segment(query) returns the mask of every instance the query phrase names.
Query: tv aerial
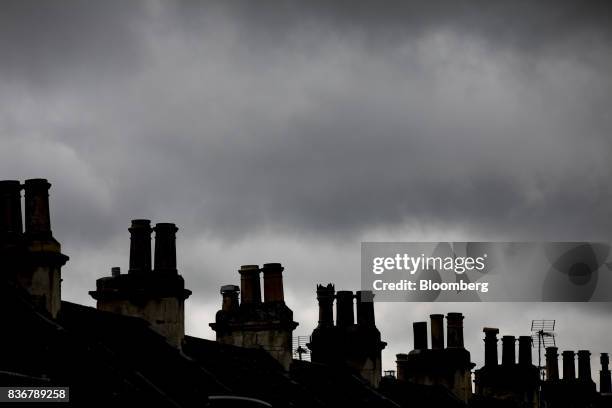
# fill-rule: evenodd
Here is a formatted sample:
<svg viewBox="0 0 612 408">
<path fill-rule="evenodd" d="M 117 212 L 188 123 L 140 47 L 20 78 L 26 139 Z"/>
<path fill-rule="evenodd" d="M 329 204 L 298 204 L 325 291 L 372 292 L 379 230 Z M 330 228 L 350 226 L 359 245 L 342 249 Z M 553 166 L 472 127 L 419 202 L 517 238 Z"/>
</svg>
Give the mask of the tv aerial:
<svg viewBox="0 0 612 408">
<path fill-rule="evenodd" d="M 531 328 L 532 336 L 532 344 L 534 348 L 537 343 L 538 351 L 538 368 L 540 371 L 541 379 L 544 380 L 544 368 L 542 365 L 542 350 L 544 350 L 548 347 L 556 347 L 555 332 L 554 332 L 556 321 L 543 319 L 544 320 L 532 320 Z"/>
</svg>

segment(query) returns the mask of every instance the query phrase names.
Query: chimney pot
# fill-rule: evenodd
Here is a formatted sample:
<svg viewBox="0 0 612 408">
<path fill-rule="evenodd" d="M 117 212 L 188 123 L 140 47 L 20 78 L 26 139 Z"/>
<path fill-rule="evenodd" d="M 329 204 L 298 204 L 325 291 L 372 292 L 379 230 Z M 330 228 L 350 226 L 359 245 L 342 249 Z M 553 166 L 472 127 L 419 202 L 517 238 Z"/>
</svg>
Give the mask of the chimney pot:
<svg viewBox="0 0 612 408">
<path fill-rule="evenodd" d="M 502 366 L 511 366 L 516 364 L 516 357 L 515 344 L 516 340 L 515 336 L 506 335 L 502 337 Z"/>
<path fill-rule="evenodd" d="M 146 219 L 135 219 L 131 221 L 131 227 L 128 229 L 131 235 L 130 240 L 130 260 L 129 273 L 145 273 L 151 271 L 151 236 L 152 230 L 150 224 L 150 220 Z"/>
<path fill-rule="evenodd" d="M 154 270 L 159 273 L 177 273 L 176 252 L 176 233 L 178 229 L 174 223 L 157 223 L 154 229 L 155 233 Z"/>
<path fill-rule="evenodd" d="M 224 285 L 220 287 L 220 292 L 222 296 L 222 310 L 228 312 L 237 310 L 239 306 L 238 293 L 241 291 L 237 285 Z"/>
<path fill-rule="evenodd" d="M 464 316 L 460 313 L 448 313 L 446 319 L 447 317 L 447 348 L 464 348 L 463 331 L 463 322 Z"/>
<path fill-rule="evenodd" d="M 260 271 L 259 266 L 257 265 L 242 265 L 239 271 L 241 278 L 241 300 L 242 304 L 257 304 L 261 303 Z"/>
<path fill-rule="evenodd" d="M 548 381 L 555 381 L 559 380 L 558 357 L 558 351 L 557 347 L 547 347 L 545 357 L 546 355 L 546 377 Z"/>
<path fill-rule="evenodd" d="M 498 366 L 498 350 L 497 346 L 498 340 L 497 336 L 499 332 L 499 328 L 490 328 L 486 327 L 482 329 L 485 334 L 485 340 L 484 338 L 485 347 L 485 366 Z"/>
<path fill-rule="evenodd" d="M 359 326 L 364 327 L 375 327 L 374 300 L 374 295 L 372 291 L 357 291 L 356 294 L 357 322 Z"/>
<path fill-rule="evenodd" d="M 420 322 L 413 322 L 414 344 L 414 350 L 425 350 L 428 348 L 427 339 L 427 322 L 424 321 Z"/>
<path fill-rule="evenodd" d="M 23 231 L 21 205 L 21 191 L 22 187 L 19 181 L 13 180 L 2 180 L 0 183 L 0 237 L 15 238 L 22 235 Z"/>
<path fill-rule="evenodd" d="M 563 365 L 563 381 L 572 381 L 576 379 L 575 370 L 575 355 L 574 351 L 567 350 L 562 352 Z"/>
<path fill-rule="evenodd" d="M 578 378 L 582 381 L 592 381 L 591 370 L 590 356 L 591 354 L 589 350 L 579 350 L 577 354 L 578 356 Z"/>
<path fill-rule="evenodd" d="M 115 277 L 120 275 L 121 273 L 121 268 L 119 267 L 112 267 L 111 270 L 111 276 Z"/>
<path fill-rule="evenodd" d="M 50 222 L 49 199 L 49 191 L 51 184 L 45 179 L 30 179 L 25 181 L 24 185 L 25 193 L 25 229 L 26 233 L 30 238 L 37 239 L 50 239 L 52 236 Z"/>
<path fill-rule="evenodd" d="M 531 336 L 519 336 L 519 365 L 528 366 L 532 365 L 532 340 Z"/>
<path fill-rule="evenodd" d="M 354 296 L 352 291 L 338 291 L 336 297 L 336 315 L 337 319 L 336 323 L 338 327 L 348 327 L 354 325 L 354 313 L 353 302 Z"/>
<path fill-rule="evenodd" d="M 609 358 L 608 353 L 601 353 L 600 360 L 601 364 L 600 379 L 600 393 L 612 393 L 612 378 L 611 373 L 609 369 Z"/>
<path fill-rule="evenodd" d="M 430 314 L 431 326 L 431 341 L 432 349 L 444 349 L 444 314 Z"/>
<path fill-rule="evenodd" d="M 264 284 L 264 302 L 284 302 L 283 275 L 284 267 L 279 263 L 265 263 L 262 268 Z"/>
<path fill-rule="evenodd" d="M 319 307 L 319 316 L 318 327 L 333 327 L 334 323 L 333 318 L 333 305 L 335 293 L 335 289 L 333 284 L 329 283 L 327 286 L 317 285 L 317 299 Z"/>
</svg>

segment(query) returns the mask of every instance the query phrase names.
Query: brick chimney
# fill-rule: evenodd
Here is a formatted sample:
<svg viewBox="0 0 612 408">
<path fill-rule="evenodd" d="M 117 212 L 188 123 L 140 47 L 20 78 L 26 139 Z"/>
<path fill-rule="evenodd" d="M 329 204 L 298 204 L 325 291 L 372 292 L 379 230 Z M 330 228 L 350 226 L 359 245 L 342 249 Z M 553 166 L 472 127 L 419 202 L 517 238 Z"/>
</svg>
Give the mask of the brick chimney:
<svg viewBox="0 0 612 408">
<path fill-rule="evenodd" d="M 502 366 L 512 366 L 516 364 L 516 355 L 515 346 L 516 338 L 513 336 L 507 335 L 502 337 Z"/>
<path fill-rule="evenodd" d="M 608 353 L 601 353 L 600 360 L 601 364 L 600 379 L 600 393 L 612 393 L 612 378 L 611 373 L 609 369 L 609 358 Z"/>
<path fill-rule="evenodd" d="M 555 381 L 559 380 L 558 354 L 558 347 L 546 347 L 546 377 L 547 381 Z"/>
<path fill-rule="evenodd" d="M 144 319 L 173 346 L 180 348 L 185 335 L 184 322 L 184 301 L 191 295 L 191 291 L 185 289 L 184 280 L 178 273 L 176 266 L 176 234 L 178 230 L 174 223 L 157 223 L 155 228 L 151 228 L 150 220 L 138 219 L 132 221 L 129 230 L 131 234 L 129 268 L 128 274 L 121 274 L 119 269 L 113 269 L 112 275 L 96 280 L 96 290 L 88 292 L 97 302 L 97 308 L 101 310 Z M 155 230 L 155 268 L 151 271 L 151 234 Z"/>
<path fill-rule="evenodd" d="M 430 314 L 431 326 L 431 339 L 432 349 L 444 349 L 444 314 Z"/>
<path fill-rule="evenodd" d="M 266 263 L 260 271 L 258 265 L 242 265 L 239 270 L 241 287 L 239 291 L 236 285 L 226 285 L 221 288 L 221 293 L 223 297 L 222 309 L 217 312 L 214 323 L 210 323 L 210 327 L 216 332 L 216 338 L 218 342 L 248 348 L 264 349 L 278 361 L 287 371 L 292 361 L 292 334 L 298 323 L 293 321 L 293 311 L 284 303 L 282 273 L 284 269 L 280 263 Z M 260 272 L 264 273 L 264 302 L 261 301 Z M 238 305 L 238 292 L 241 292 L 241 301 Z"/>
<path fill-rule="evenodd" d="M 352 291 L 338 291 L 336 295 L 336 323 L 337 327 L 349 327 L 354 325 L 354 295 Z"/>
<path fill-rule="evenodd" d="M 497 336 L 499 332 L 499 328 L 490 328 L 486 327 L 482 329 L 485 334 L 485 340 L 484 338 L 485 347 L 485 366 L 492 367 L 498 365 L 498 350 L 497 346 L 498 340 Z"/>
<path fill-rule="evenodd" d="M 563 381 L 573 381 L 576 379 L 575 368 L 575 355 L 574 351 L 562 351 L 563 367 Z"/>
<path fill-rule="evenodd" d="M 9 180 L 0 181 L 0 251 L 2 262 L 0 268 L 5 276 L 25 289 L 31 296 L 33 303 L 45 310 L 53 317 L 57 316 L 61 306 L 61 268 L 67 261 L 69 257 L 61 253 L 61 245 L 54 239 L 51 229 L 49 202 L 49 191 L 51 184 L 45 179 L 31 179 L 25 181 L 24 186 L 20 185 L 19 181 Z M 25 220 L 25 233 L 23 232 L 21 206 L 21 192 L 22 186 L 25 190 Z"/>
<path fill-rule="evenodd" d="M 333 284 L 329 283 L 327 286 L 317 285 L 317 291 L 316 289 L 317 298 L 319 309 L 319 314 L 318 327 L 334 327 L 333 310 L 333 306 L 335 294 L 335 289 Z"/>
<path fill-rule="evenodd" d="M 357 291 L 355 296 L 356 300 L 357 318 L 357 323 L 359 327 L 368 328 L 375 327 L 374 300 L 374 295 L 372 291 Z"/>
</svg>

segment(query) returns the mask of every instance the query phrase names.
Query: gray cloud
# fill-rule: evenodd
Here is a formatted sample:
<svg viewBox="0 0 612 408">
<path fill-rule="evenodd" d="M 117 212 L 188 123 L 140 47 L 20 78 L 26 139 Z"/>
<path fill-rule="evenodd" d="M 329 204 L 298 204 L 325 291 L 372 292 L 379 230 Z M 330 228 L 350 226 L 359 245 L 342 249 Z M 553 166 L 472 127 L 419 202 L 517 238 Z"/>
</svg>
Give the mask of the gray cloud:
<svg viewBox="0 0 612 408">
<path fill-rule="evenodd" d="M 217 286 L 237 280 L 235 270 L 239 264 L 280 260 L 287 265 L 287 287 L 290 303 L 302 323 L 298 332 L 308 334 L 315 322 L 314 284 L 331 280 L 346 288 L 358 289 L 360 240 L 609 240 L 612 223 L 610 176 L 611 116 L 610 8 L 601 2 L 426 2 L 391 2 L 383 7 L 377 2 L 100 2 L 40 3 L 4 2 L 0 16 L 0 172 L 4 178 L 48 177 L 52 182 L 53 229 L 72 259 L 65 272 L 64 295 L 70 299 L 88 303 L 86 292 L 110 266 L 127 264 L 128 220 L 141 217 L 178 223 L 181 269 L 194 293 L 188 327 L 196 334 L 211 336 L 207 325 L 218 305 Z M 461 305 L 473 323 L 470 344 L 475 354 L 480 351 L 478 327 L 485 323 L 518 330 L 514 315 L 520 315 L 527 330 L 529 319 L 560 316 L 560 309 L 546 305 L 499 305 L 499 318 L 491 319 L 476 306 Z M 394 352 L 409 349 L 409 319 L 420 320 L 439 305 L 392 305 L 379 306 L 379 321 L 391 346 L 385 362 L 391 366 Z M 606 339 L 612 334 L 605 320 L 609 305 L 564 308 Z M 564 332 L 566 345 L 588 343 L 577 330 Z"/>
</svg>

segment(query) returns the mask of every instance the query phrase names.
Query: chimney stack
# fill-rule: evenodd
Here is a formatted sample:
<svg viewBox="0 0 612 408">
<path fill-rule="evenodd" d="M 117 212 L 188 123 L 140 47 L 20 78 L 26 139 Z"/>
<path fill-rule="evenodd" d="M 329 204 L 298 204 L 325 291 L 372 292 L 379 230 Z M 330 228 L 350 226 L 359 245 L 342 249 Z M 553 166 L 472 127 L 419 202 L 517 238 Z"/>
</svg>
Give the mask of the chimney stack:
<svg viewBox="0 0 612 408">
<path fill-rule="evenodd" d="M 333 318 L 333 306 L 335 291 L 334 285 L 330 283 L 326 286 L 321 285 L 317 285 L 317 299 L 319 307 L 319 316 L 318 327 L 333 327 L 334 323 Z"/>
<path fill-rule="evenodd" d="M 524 366 L 528 366 L 532 365 L 532 340 L 531 336 L 519 336 L 519 365 Z"/>
<path fill-rule="evenodd" d="M 22 187 L 19 181 L 13 180 L 2 180 L 0 183 L 0 239 L 5 238 L 16 238 L 22 235 L 23 231 L 21 204 L 21 191 Z"/>
<path fill-rule="evenodd" d="M 431 341 L 432 349 L 444 349 L 444 314 L 430 314 L 431 324 Z"/>
<path fill-rule="evenodd" d="M 575 355 L 574 351 L 562 351 L 563 367 L 563 381 L 572 381 L 576 379 L 575 370 Z"/>
<path fill-rule="evenodd" d="M 241 291 L 237 285 L 225 285 L 220 287 L 220 292 L 222 296 L 222 310 L 225 312 L 233 312 L 238 310 L 239 306 L 238 293 Z"/>
<path fill-rule="evenodd" d="M 178 229 L 174 223 L 157 223 L 154 229 L 155 233 L 154 270 L 158 273 L 168 273 L 177 274 L 176 249 L 176 233 Z"/>
<path fill-rule="evenodd" d="M 354 323 L 354 317 L 353 300 L 354 296 L 352 291 L 338 291 L 336 297 L 336 323 L 337 327 L 351 327 Z"/>
<path fill-rule="evenodd" d="M 364 327 L 375 327 L 374 302 L 373 304 L 374 295 L 372 291 L 357 291 L 356 294 L 357 322 L 359 326 Z"/>
<path fill-rule="evenodd" d="M 121 268 L 119 267 L 112 267 L 111 270 L 111 276 L 114 277 L 119 276 L 121 273 Z"/>
<path fill-rule="evenodd" d="M 259 278 L 260 270 L 258 265 L 242 265 L 239 271 L 241 278 L 241 300 L 242 304 L 261 304 L 261 297 L 260 276 Z"/>
<path fill-rule="evenodd" d="M 264 302 L 284 302 L 283 279 L 282 273 L 284 269 L 280 263 L 265 263 L 262 268 L 264 284 Z"/>
<path fill-rule="evenodd" d="M 40 240 L 50 239 L 52 236 L 50 222 L 49 199 L 49 191 L 51 184 L 45 179 L 30 179 L 25 181 L 24 187 L 25 191 L 25 231 L 29 238 Z"/>
<path fill-rule="evenodd" d="M 558 351 L 557 347 L 546 347 L 546 377 L 548 381 L 555 381 L 559 380 L 558 355 Z"/>
<path fill-rule="evenodd" d="M 425 350 L 428 348 L 427 339 L 427 322 L 413 322 L 414 344 L 414 350 Z"/>
<path fill-rule="evenodd" d="M 579 350 L 577 354 L 578 356 L 578 379 L 582 381 L 592 381 L 591 370 L 590 356 L 591 354 L 589 350 Z"/>
<path fill-rule="evenodd" d="M 131 227 L 128 229 L 131 235 L 130 240 L 130 248 L 129 273 L 146 273 L 151 271 L 151 234 L 152 230 L 150 224 L 150 220 L 144 219 L 136 219 L 131 221 Z"/>
<path fill-rule="evenodd" d="M 600 393 L 612 393 L 612 378 L 611 373 L 609 369 L 609 358 L 608 353 L 601 353 L 600 360 L 601 364 L 600 379 Z"/>
<path fill-rule="evenodd" d="M 483 332 L 485 333 L 485 337 L 484 341 L 485 345 L 485 365 L 490 367 L 498 365 L 498 350 L 497 346 L 498 340 L 497 336 L 499 332 L 499 328 L 490 328 L 484 327 Z"/>
<path fill-rule="evenodd" d="M 515 342 L 516 341 L 515 336 L 506 335 L 502 337 L 502 366 L 512 366 L 516 363 Z"/>
<path fill-rule="evenodd" d="M 464 348 L 463 331 L 463 317 L 462 313 L 448 313 L 446 319 L 447 317 L 447 348 Z"/>
</svg>

